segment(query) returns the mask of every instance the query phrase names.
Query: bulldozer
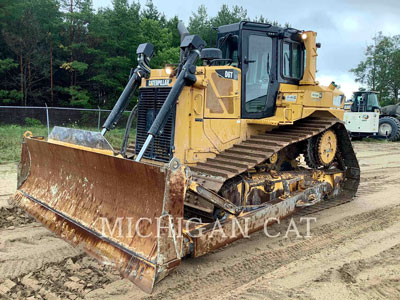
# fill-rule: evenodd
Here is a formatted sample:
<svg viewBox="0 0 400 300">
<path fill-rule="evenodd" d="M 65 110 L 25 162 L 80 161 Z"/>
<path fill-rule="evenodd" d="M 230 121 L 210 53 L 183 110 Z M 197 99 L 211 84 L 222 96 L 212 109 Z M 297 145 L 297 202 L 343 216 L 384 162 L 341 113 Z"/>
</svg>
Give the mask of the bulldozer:
<svg viewBox="0 0 400 300">
<path fill-rule="evenodd" d="M 317 41 L 315 32 L 280 27 L 261 23 L 243 21 L 238 23 L 221 26 L 217 29 L 217 48 L 207 48 L 201 37 L 189 33 L 182 23 L 177 26 L 181 36 L 180 64 L 167 66 L 163 69 L 151 69 L 149 65 L 155 49 L 149 42 L 137 47 L 138 65 L 130 74 L 128 83 L 99 133 L 55 126 L 47 138 L 35 136 L 29 131 L 24 135 L 18 175 L 18 187 L 13 201 L 63 239 L 81 248 L 101 262 L 112 265 L 144 291 L 151 293 L 155 285 L 177 267 L 185 257 L 199 257 L 258 231 L 300 210 L 340 198 L 350 201 L 357 191 L 360 179 L 360 169 L 343 121 L 345 95 L 333 83 L 326 87 L 316 82 Z M 106 139 L 107 133 L 116 126 L 134 93 L 138 93 L 138 102 L 128 118 L 124 139 L 120 149 L 114 149 Z M 134 143 L 128 142 L 132 124 L 136 118 L 136 137 Z"/>
</svg>

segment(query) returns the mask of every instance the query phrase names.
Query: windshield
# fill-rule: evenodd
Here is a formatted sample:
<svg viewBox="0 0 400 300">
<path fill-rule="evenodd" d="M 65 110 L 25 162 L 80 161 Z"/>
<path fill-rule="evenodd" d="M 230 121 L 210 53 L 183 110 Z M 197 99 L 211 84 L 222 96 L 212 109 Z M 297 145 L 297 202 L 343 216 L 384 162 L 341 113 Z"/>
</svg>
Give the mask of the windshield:
<svg viewBox="0 0 400 300">
<path fill-rule="evenodd" d="M 379 102 L 376 94 L 374 93 L 372 93 L 368 95 L 367 107 L 367 111 L 371 111 L 375 108 L 380 108 Z"/>
<path fill-rule="evenodd" d="M 291 42 L 283 42 L 283 75 L 288 78 L 301 79 L 302 75 L 302 66 L 303 52 L 300 44 Z"/>
<path fill-rule="evenodd" d="M 371 112 L 375 109 L 380 107 L 379 102 L 377 96 L 377 94 L 369 92 L 363 93 L 358 92 L 353 95 L 353 103 L 351 109 L 354 112 Z"/>
<path fill-rule="evenodd" d="M 238 62 L 238 36 L 231 33 L 229 33 L 219 39 L 218 44 L 222 52 L 222 57 L 226 59 L 231 59 L 232 61 L 232 66 L 238 67 L 239 63 Z"/>
</svg>

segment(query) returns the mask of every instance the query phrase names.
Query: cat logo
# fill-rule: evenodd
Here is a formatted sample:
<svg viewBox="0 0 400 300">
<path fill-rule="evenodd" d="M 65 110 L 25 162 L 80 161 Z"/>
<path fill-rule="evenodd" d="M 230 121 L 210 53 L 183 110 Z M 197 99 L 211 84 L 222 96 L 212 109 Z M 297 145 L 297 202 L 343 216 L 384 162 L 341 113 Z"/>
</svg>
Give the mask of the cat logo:
<svg viewBox="0 0 400 300">
<path fill-rule="evenodd" d="M 147 80 L 146 85 L 146 86 L 153 87 L 164 87 L 169 86 L 169 84 L 173 81 L 170 79 L 155 79 L 151 80 Z"/>
</svg>

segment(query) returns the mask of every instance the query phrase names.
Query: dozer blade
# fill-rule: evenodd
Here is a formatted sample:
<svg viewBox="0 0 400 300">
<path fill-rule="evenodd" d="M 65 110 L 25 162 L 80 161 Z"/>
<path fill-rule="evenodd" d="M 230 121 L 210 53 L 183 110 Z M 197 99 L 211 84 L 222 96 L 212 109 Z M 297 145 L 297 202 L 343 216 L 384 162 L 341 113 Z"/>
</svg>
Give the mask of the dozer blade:
<svg viewBox="0 0 400 300">
<path fill-rule="evenodd" d="M 150 293 L 155 283 L 167 275 L 169 271 L 180 264 L 182 249 L 182 233 L 177 231 L 179 218 L 183 218 L 183 203 L 187 185 L 185 170 L 177 161 L 161 167 L 143 163 L 139 163 L 112 155 L 112 151 L 97 149 L 65 142 L 27 137 L 23 141 L 21 162 L 19 168 L 18 188 L 14 197 L 15 203 L 25 210 L 52 231 L 72 244 L 80 247 L 103 263 L 111 264 L 120 270 L 121 274 L 128 278 L 145 291 Z"/>
</svg>

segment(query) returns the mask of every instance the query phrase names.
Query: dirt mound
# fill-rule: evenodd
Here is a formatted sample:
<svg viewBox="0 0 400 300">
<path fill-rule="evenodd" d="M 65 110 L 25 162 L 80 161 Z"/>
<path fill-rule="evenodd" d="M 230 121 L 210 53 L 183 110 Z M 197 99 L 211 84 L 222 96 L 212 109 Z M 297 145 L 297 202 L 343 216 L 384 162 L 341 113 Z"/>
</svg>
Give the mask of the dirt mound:
<svg viewBox="0 0 400 300">
<path fill-rule="evenodd" d="M 24 211 L 19 208 L 15 207 L 1 207 L 0 210 L 0 229 L 4 228 L 8 228 L 13 229 L 11 228 L 31 223 L 35 221 L 31 216 L 27 215 Z"/>
<path fill-rule="evenodd" d="M 3 297 L 10 299 L 25 299 L 34 296 L 34 299 L 80 299 L 93 290 L 101 288 L 115 280 L 120 278 L 119 274 L 109 266 L 101 265 L 95 260 L 85 255 L 81 255 L 74 258 L 69 258 L 59 263 L 48 264 L 41 268 L 24 276 L 20 276 L 12 279 L 8 279 L 0 284 L 0 296 L 3 290 Z"/>
</svg>

